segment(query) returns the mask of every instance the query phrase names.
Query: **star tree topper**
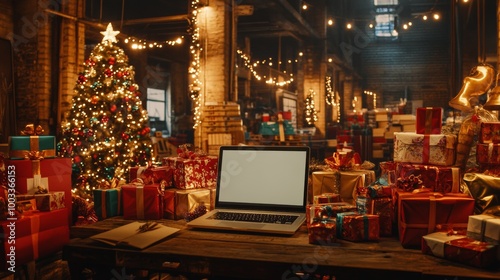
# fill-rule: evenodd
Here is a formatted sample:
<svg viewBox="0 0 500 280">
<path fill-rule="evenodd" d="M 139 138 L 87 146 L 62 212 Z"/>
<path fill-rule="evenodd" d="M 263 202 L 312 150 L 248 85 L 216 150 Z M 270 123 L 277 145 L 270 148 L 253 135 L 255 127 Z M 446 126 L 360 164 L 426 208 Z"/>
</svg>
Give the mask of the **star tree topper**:
<svg viewBox="0 0 500 280">
<path fill-rule="evenodd" d="M 117 35 L 121 32 L 119 31 L 114 31 L 111 23 L 109 23 L 105 31 L 100 32 L 104 37 L 102 41 L 103 42 L 107 40 L 111 41 L 113 43 L 117 43 L 116 36 Z"/>
</svg>

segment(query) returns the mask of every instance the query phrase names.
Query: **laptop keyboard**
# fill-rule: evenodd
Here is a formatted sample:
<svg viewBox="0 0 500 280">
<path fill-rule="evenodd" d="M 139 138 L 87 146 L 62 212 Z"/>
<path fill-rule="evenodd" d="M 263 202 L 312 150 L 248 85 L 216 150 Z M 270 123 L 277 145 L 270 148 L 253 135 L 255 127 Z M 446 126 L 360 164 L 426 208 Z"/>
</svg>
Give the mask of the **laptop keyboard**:
<svg viewBox="0 0 500 280">
<path fill-rule="evenodd" d="M 299 217 L 296 215 L 283 215 L 269 214 L 249 213 L 223 212 L 219 211 L 214 214 L 210 218 L 218 220 L 238 221 L 251 222 L 269 223 L 276 224 L 291 224 Z"/>
</svg>

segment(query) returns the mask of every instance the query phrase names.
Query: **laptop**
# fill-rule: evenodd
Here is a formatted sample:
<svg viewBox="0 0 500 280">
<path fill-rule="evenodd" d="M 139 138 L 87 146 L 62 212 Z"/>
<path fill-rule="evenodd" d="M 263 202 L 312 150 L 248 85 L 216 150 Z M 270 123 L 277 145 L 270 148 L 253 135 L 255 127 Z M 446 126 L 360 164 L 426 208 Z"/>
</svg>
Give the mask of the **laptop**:
<svg viewBox="0 0 500 280">
<path fill-rule="evenodd" d="M 278 234 L 293 235 L 305 220 L 310 150 L 308 146 L 221 146 L 219 153 L 215 205 L 214 209 L 202 216 L 187 223 L 189 228 L 197 228 L 260 232 Z"/>
</svg>

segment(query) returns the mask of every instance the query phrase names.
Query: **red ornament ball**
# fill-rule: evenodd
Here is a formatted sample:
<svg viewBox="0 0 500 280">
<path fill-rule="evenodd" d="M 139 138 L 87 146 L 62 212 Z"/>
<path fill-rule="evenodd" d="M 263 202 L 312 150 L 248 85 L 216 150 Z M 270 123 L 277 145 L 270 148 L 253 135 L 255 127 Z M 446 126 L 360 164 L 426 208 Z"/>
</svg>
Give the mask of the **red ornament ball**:
<svg viewBox="0 0 500 280">
<path fill-rule="evenodd" d="M 111 65 L 114 65 L 116 60 L 115 57 L 111 57 L 108 59 L 108 63 Z"/>
<path fill-rule="evenodd" d="M 129 87 L 129 91 L 134 92 L 136 89 L 137 88 L 133 85 L 132 85 L 130 86 Z"/>
<path fill-rule="evenodd" d="M 87 78 L 82 74 L 80 74 L 78 78 L 78 83 L 82 84 L 83 83 L 87 81 Z"/>
<path fill-rule="evenodd" d="M 123 77 L 123 73 L 120 71 L 116 73 L 116 77 L 118 78 L 122 78 Z"/>
<path fill-rule="evenodd" d="M 96 95 L 94 96 L 92 96 L 91 101 L 91 103 L 95 105 L 96 104 L 98 103 L 99 99 L 100 98 Z"/>
<path fill-rule="evenodd" d="M 75 163 L 80 163 L 81 161 L 81 157 L 77 155 L 77 157 L 76 155 L 73 159 Z"/>
<path fill-rule="evenodd" d="M 110 107 L 110 111 L 114 113 L 115 111 L 116 113 L 117 108 L 118 107 L 114 104 Z"/>
<path fill-rule="evenodd" d="M 107 77 L 113 76 L 112 75 L 112 70 L 108 68 L 107 67 L 104 72 Z"/>
</svg>

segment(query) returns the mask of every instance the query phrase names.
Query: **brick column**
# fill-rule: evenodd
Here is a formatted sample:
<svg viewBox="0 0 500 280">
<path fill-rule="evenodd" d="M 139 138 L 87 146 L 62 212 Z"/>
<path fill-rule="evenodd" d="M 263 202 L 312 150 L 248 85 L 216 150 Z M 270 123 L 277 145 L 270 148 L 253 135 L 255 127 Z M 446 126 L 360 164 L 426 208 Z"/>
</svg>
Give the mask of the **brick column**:
<svg viewBox="0 0 500 280">
<path fill-rule="evenodd" d="M 73 20 L 63 18 L 61 25 L 61 32 L 59 40 L 60 53 L 59 60 L 59 82 L 57 124 L 61 124 L 61 121 L 71 108 L 71 102 L 74 95 L 74 88 L 79 72 L 83 70 L 83 65 L 85 58 L 84 54 L 85 38 L 85 29 L 84 25 Z M 84 16 L 84 1 L 66 1 L 62 9 L 62 13 L 72 16 L 80 18 Z"/>
<path fill-rule="evenodd" d="M 200 68 L 201 91 L 200 95 L 201 107 L 201 123 L 195 130 L 195 139 L 194 144 L 199 147 L 206 148 L 206 143 L 209 131 L 206 125 L 207 119 L 204 113 L 204 109 L 207 105 L 219 104 L 221 105 L 229 101 L 235 101 L 233 88 L 234 78 L 233 68 L 235 51 L 234 46 L 236 40 L 233 35 L 235 26 L 235 18 L 233 15 L 234 1 L 228 0 L 210 0 L 208 6 L 204 7 L 199 14 L 198 18 L 198 22 L 200 29 L 200 38 L 202 50 L 200 57 Z"/>
</svg>

